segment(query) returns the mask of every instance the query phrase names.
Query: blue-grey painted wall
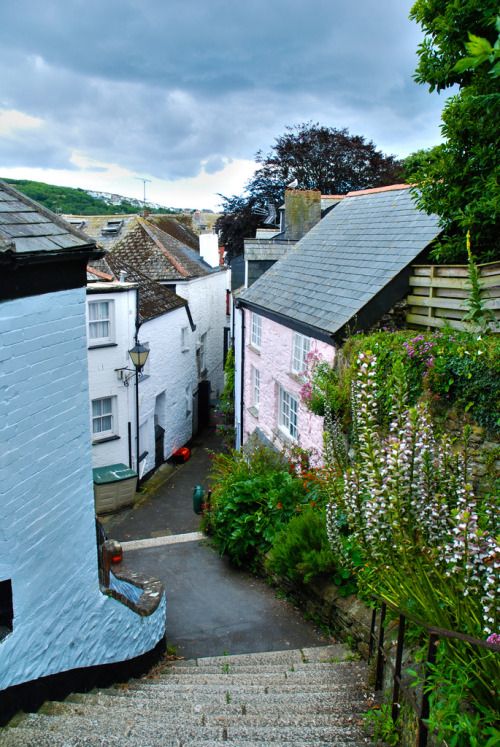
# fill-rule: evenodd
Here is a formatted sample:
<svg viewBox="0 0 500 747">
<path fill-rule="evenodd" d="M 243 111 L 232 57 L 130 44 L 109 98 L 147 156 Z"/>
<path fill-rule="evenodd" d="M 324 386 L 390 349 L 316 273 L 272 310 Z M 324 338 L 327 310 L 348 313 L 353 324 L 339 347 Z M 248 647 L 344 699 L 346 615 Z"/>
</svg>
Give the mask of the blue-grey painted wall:
<svg viewBox="0 0 500 747">
<path fill-rule="evenodd" d="M 102 594 L 99 588 L 97 564 L 89 418 L 89 403 L 85 317 L 85 288 L 4 302 L 0 307 L 0 580 L 12 579 L 14 617 L 13 631 L 0 642 L 0 689 L 62 671 L 132 658 L 152 649 L 164 634 L 165 616 L 165 599 L 151 616 L 143 618 L 119 602 Z"/>
</svg>

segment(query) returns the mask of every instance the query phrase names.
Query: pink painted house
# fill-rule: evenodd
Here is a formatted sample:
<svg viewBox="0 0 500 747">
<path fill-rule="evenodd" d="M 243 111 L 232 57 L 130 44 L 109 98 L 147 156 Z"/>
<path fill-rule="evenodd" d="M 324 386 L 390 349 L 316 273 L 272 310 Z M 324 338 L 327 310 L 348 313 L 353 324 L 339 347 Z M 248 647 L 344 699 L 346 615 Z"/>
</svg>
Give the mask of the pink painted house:
<svg viewBox="0 0 500 747">
<path fill-rule="evenodd" d="M 305 382 L 303 374 L 307 355 L 315 350 L 326 361 L 333 363 L 336 349 L 354 332 L 373 328 L 408 293 L 411 265 L 422 261 L 428 246 L 440 233 L 439 218 L 419 211 L 406 184 L 354 192 L 335 200 L 302 238 L 281 233 L 268 241 L 269 249 L 254 240 L 245 245 L 246 278 L 257 278 L 235 294 L 234 340 L 236 368 L 235 390 L 237 449 L 242 446 L 253 432 L 264 443 L 280 448 L 291 443 L 311 451 L 321 452 L 323 443 L 323 418 L 310 413 L 301 399 L 300 391 Z M 314 196 L 307 192 L 307 202 L 314 205 Z M 315 202 L 325 200 L 318 194 Z"/>
<path fill-rule="evenodd" d="M 260 440 L 271 443 L 280 450 L 294 444 L 313 452 L 317 451 L 322 442 L 323 420 L 309 411 L 302 400 L 300 393 L 305 381 L 306 358 L 310 352 L 317 351 L 328 363 L 333 363 L 335 352 L 334 346 L 310 337 L 254 312 L 245 309 L 244 314 L 245 338 L 244 342 L 243 433 L 243 443 L 257 428 Z"/>
</svg>

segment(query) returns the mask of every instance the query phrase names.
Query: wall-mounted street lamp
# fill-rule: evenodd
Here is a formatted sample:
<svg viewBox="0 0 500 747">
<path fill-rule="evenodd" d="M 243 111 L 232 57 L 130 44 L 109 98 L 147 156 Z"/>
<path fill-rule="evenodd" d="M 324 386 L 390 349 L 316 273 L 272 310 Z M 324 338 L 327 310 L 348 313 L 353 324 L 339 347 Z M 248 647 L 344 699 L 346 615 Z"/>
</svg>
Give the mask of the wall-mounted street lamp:
<svg viewBox="0 0 500 747">
<path fill-rule="evenodd" d="M 129 386 L 129 381 L 134 375 L 138 378 L 143 377 L 143 369 L 146 363 L 150 351 L 144 346 L 137 342 L 135 346 L 130 350 L 128 352 L 134 366 L 134 369 L 125 368 L 117 369 L 120 373 L 125 386 Z M 130 372 L 127 374 L 124 372 Z"/>
<path fill-rule="evenodd" d="M 118 369 L 120 376 L 123 380 L 124 386 L 128 387 L 130 379 L 135 375 L 136 393 L 135 401 L 136 407 L 136 469 L 139 482 L 139 459 L 140 455 L 139 438 L 139 380 L 143 375 L 143 369 L 146 363 L 150 351 L 145 346 L 141 345 L 136 337 L 136 345 L 128 352 L 135 369 L 124 368 Z M 130 454 L 130 462 L 131 460 L 131 452 Z"/>
</svg>

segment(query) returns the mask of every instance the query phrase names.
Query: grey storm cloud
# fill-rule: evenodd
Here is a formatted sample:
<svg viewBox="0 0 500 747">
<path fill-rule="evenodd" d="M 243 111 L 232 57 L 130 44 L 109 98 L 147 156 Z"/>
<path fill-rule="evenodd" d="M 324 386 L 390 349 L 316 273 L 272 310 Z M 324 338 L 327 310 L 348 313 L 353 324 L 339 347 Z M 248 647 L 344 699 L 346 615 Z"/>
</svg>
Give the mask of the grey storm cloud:
<svg viewBox="0 0 500 747">
<path fill-rule="evenodd" d="M 387 151 L 392 140 L 413 142 L 431 121 L 436 123 L 443 102 L 412 82 L 420 30 L 407 19 L 411 4 L 400 0 L 352 0 L 348 3 L 332 0 L 254 0 L 243 4 L 221 0 L 168 0 L 35 0 L 4 4 L 0 26 L 0 63 L 5 73 L 0 79 L 0 109 L 14 109 L 43 120 L 37 139 L 25 144 L 21 138 L 0 139 L 1 164 L 67 166 L 73 149 L 97 161 L 113 162 L 134 171 L 172 179 L 198 175 L 203 161 L 207 173 L 215 173 L 225 165 L 223 159 L 252 158 L 258 148 L 268 149 L 285 126 L 311 120 L 361 133 Z"/>
</svg>

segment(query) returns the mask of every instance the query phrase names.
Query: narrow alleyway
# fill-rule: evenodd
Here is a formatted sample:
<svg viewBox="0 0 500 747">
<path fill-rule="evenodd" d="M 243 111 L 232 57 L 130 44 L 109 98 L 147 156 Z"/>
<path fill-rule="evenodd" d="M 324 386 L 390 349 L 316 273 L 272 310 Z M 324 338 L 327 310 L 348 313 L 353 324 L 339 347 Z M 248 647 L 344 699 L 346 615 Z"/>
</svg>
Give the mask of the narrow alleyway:
<svg viewBox="0 0 500 747">
<path fill-rule="evenodd" d="M 209 449 L 217 450 L 219 443 L 212 429 L 194 443 L 190 460 L 175 469 L 167 467 L 144 490 L 142 503 L 133 509 L 103 520 L 109 535 L 123 541 L 125 566 L 163 580 L 167 596 L 167 641 L 185 659 L 161 663 L 138 679 L 88 693 L 74 693 L 61 702 L 47 701 L 38 713 L 20 714 L 8 727 L 0 730 L 0 747 L 96 747 L 100 745 L 122 747 L 215 747 L 229 742 L 235 745 L 314 747 L 320 744 L 333 744 L 339 747 L 361 747 L 371 742 L 362 725 L 367 706 L 364 684 L 368 668 L 362 661 L 352 661 L 346 645 L 332 645 L 285 600 L 276 598 L 275 591 L 264 581 L 232 567 L 197 530 L 198 519 L 192 510 L 193 486 L 199 484 L 208 489 L 207 477 L 210 466 Z"/>
<path fill-rule="evenodd" d="M 283 650 L 325 645 L 329 641 L 287 601 L 276 597 L 276 592 L 265 581 L 235 567 L 225 558 L 220 558 L 217 550 L 198 534 L 199 518 L 193 511 L 192 500 L 194 485 L 202 485 L 206 492 L 209 487 L 208 475 L 211 465 L 210 452 L 220 450 L 220 441 L 213 428 L 208 428 L 193 442 L 190 459 L 180 466 L 165 467 L 144 487 L 142 504 L 131 510 L 103 520 L 108 536 L 123 543 L 124 555 L 123 565 L 150 576 L 160 578 L 167 591 L 167 641 L 184 657 L 216 656 L 225 653 L 236 654 Z"/>
</svg>

